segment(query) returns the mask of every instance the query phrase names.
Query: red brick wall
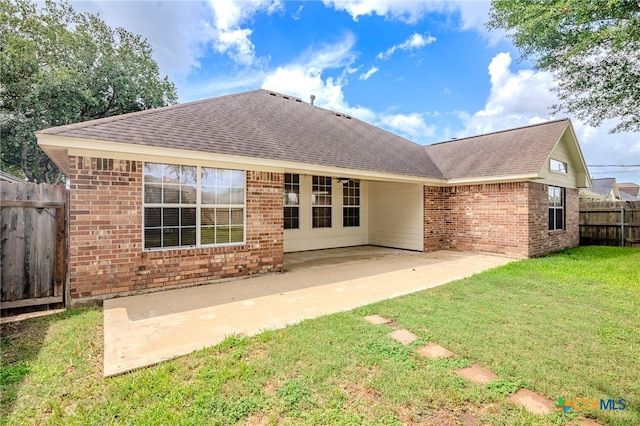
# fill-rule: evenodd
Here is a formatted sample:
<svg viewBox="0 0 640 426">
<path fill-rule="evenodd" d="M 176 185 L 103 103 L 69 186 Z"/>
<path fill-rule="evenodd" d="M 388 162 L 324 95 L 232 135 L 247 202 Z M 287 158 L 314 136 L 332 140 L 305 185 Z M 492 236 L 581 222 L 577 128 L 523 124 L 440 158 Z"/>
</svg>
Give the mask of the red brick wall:
<svg viewBox="0 0 640 426">
<path fill-rule="evenodd" d="M 449 249 L 494 253 L 517 257 L 531 257 L 557 251 L 578 245 L 578 190 L 567 189 L 566 231 L 548 232 L 548 198 L 546 185 L 529 182 L 517 182 L 437 188 L 433 187 L 425 187 L 424 194 L 424 250 Z"/>
<path fill-rule="evenodd" d="M 548 186 L 543 184 L 535 183 L 529 183 L 529 202 L 530 206 L 529 227 L 529 257 L 533 257 L 559 251 L 567 248 L 579 246 L 579 195 L 577 189 L 565 189 L 565 230 L 557 231 L 548 231 Z"/>
<path fill-rule="evenodd" d="M 424 228 L 423 226 L 424 250 L 429 251 L 441 249 L 444 247 L 444 240 L 445 230 L 444 217 L 445 195 L 442 188 L 436 187 L 425 186 L 423 191 L 424 195 L 423 208 Z"/>
<path fill-rule="evenodd" d="M 283 270 L 282 174 L 247 171 L 246 243 L 240 246 L 149 251 L 143 251 L 142 232 L 143 228 L 142 217 L 143 190 L 142 162 L 100 159 L 85 157 L 70 157 L 70 221 L 69 225 L 70 243 L 70 288 L 72 303 L 85 299 L 103 298 L 118 293 L 141 292 L 160 287 L 177 286 L 269 272 L 279 272 Z"/>
<path fill-rule="evenodd" d="M 528 209 L 527 184 L 523 182 L 491 184 L 472 185 L 443 188 L 446 198 L 444 217 L 446 226 L 445 246 L 460 250 L 505 254 L 510 256 L 527 257 L 528 235 Z"/>
</svg>

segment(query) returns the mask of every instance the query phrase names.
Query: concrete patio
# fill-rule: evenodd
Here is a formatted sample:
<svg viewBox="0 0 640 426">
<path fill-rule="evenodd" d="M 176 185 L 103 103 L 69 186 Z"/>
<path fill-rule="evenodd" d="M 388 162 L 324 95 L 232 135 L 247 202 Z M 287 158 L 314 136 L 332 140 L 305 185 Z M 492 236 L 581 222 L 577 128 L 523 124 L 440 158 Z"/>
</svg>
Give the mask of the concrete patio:
<svg viewBox="0 0 640 426">
<path fill-rule="evenodd" d="M 151 365 L 220 343 L 225 337 L 234 334 L 253 335 L 267 329 L 276 329 L 308 319 L 355 308 L 360 306 L 441 285 L 513 261 L 509 258 L 483 254 L 449 251 L 439 251 L 426 253 L 366 246 L 285 254 L 285 273 L 113 299 L 104 301 L 104 376 L 112 376 L 134 369 Z"/>
</svg>

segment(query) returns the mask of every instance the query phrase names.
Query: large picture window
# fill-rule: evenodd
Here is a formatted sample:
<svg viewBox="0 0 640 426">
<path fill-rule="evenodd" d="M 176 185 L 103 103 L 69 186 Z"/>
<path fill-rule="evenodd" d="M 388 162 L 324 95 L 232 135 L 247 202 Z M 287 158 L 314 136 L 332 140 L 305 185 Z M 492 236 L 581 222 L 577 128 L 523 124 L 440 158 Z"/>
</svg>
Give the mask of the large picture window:
<svg viewBox="0 0 640 426">
<path fill-rule="evenodd" d="M 285 173 L 284 178 L 284 229 L 299 229 L 299 207 L 300 187 L 299 174 L 293 174 Z"/>
<path fill-rule="evenodd" d="M 145 163 L 144 170 L 144 249 L 151 249 L 173 247 L 192 247 L 238 243 L 244 242 L 245 215 L 245 171 L 235 170 L 153 163 Z"/>
<path fill-rule="evenodd" d="M 331 228 L 332 224 L 332 181 L 331 177 L 317 176 L 313 176 L 312 187 L 312 228 Z"/>
<path fill-rule="evenodd" d="M 343 184 L 343 227 L 356 227 L 360 226 L 360 186 L 358 180 L 349 180 Z"/>
<path fill-rule="evenodd" d="M 564 188 L 552 186 L 548 186 L 549 221 L 549 230 L 561 230 L 565 229 L 565 192 Z"/>
</svg>

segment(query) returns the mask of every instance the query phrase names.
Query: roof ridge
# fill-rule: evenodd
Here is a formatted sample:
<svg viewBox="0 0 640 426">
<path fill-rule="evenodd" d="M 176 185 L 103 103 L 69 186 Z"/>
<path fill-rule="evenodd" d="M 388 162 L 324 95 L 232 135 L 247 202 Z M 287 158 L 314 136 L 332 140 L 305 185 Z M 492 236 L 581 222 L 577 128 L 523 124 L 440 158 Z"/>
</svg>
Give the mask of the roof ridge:
<svg viewBox="0 0 640 426">
<path fill-rule="evenodd" d="M 503 133 L 511 132 L 519 130 L 557 123 L 564 121 L 569 121 L 569 118 L 563 118 L 561 119 L 551 120 L 539 123 L 521 126 L 513 128 L 509 128 L 491 132 L 470 136 L 460 138 L 456 138 L 451 140 L 438 142 L 426 145 L 426 147 L 456 142 L 471 139 L 487 136 Z"/>
</svg>

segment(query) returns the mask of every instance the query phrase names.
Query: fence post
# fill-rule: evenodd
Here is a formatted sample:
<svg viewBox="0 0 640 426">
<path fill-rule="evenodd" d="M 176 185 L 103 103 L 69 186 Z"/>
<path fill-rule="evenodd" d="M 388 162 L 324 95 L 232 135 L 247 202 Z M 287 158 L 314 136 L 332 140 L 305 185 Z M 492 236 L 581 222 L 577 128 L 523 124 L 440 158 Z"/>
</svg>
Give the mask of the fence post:
<svg viewBox="0 0 640 426">
<path fill-rule="evenodd" d="M 624 207 L 625 206 L 621 207 L 621 247 L 625 247 L 625 211 Z"/>
</svg>

